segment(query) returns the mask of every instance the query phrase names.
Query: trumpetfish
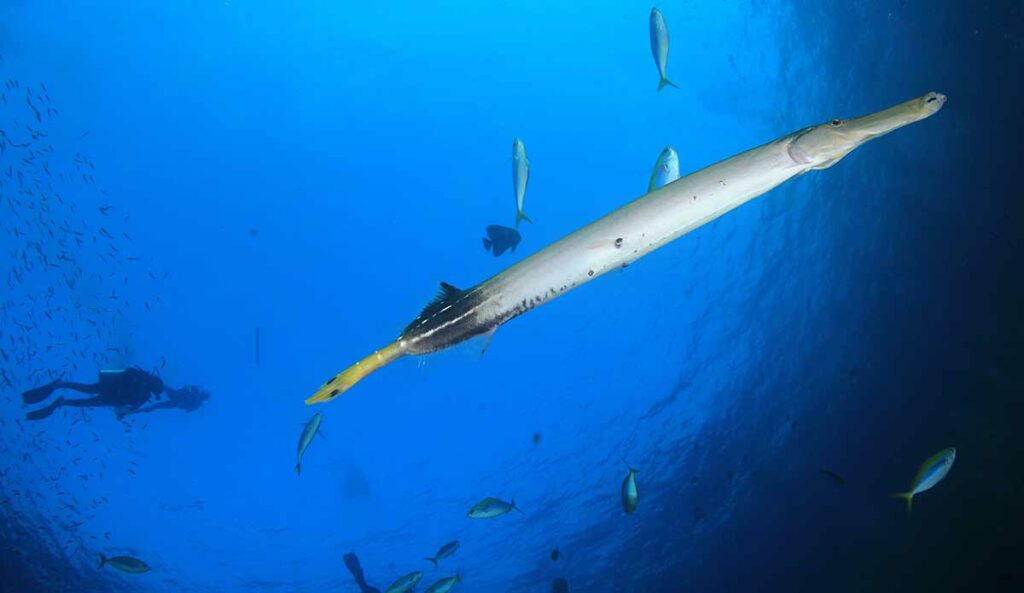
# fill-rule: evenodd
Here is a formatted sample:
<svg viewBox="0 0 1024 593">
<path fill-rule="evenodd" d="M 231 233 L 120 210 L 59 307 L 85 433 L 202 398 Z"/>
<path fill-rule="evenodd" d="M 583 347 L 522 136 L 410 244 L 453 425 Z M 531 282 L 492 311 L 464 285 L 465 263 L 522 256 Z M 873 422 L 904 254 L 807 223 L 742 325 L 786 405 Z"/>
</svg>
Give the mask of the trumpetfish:
<svg viewBox="0 0 1024 593">
<path fill-rule="evenodd" d="M 305 402 L 310 405 L 332 400 L 374 371 L 405 355 L 421 355 L 437 352 L 474 337 L 493 333 L 499 325 L 613 270 L 617 270 L 805 172 L 829 168 L 862 144 L 909 124 L 925 119 L 942 109 L 947 97 L 932 91 L 920 97 L 871 114 L 847 120 L 834 119 L 822 124 L 808 127 L 701 169 L 647 194 L 563 238 L 472 288 L 460 289 L 442 281 L 440 292 L 402 332 L 397 339 L 329 379 Z"/>
</svg>

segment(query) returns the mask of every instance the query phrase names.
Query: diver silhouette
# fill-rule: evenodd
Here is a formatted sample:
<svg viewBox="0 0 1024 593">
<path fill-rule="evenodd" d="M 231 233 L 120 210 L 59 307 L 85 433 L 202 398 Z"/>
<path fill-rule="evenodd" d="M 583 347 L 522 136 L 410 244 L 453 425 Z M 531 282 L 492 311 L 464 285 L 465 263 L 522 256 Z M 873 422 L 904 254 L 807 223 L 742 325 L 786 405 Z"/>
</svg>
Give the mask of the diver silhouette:
<svg viewBox="0 0 1024 593">
<path fill-rule="evenodd" d="M 165 390 L 165 386 L 160 378 L 137 367 L 131 367 L 120 370 L 100 370 L 97 383 L 81 383 L 64 381 L 60 378 L 46 385 L 29 390 L 22 394 L 22 399 L 25 404 L 34 404 L 43 402 L 59 389 L 68 389 L 95 396 L 90 398 L 67 400 L 61 397 L 44 407 L 26 414 L 26 420 L 40 420 L 48 417 L 60 407 L 112 407 L 119 419 L 126 414 L 137 410 L 154 396 L 157 396 Z"/>
</svg>

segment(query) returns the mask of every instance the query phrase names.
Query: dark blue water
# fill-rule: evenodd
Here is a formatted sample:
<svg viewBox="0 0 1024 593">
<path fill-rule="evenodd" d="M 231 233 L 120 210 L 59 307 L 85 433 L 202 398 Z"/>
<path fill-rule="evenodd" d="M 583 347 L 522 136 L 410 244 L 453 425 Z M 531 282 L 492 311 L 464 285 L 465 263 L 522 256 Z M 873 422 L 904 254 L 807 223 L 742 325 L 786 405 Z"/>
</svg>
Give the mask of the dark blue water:
<svg viewBox="0 0 1024 593">
<path fill-rule="evenodd" d="M 1015 591 L 1024 589 L 1024 441 L 1024 198 L 1018 178 L 1024 152 L 1024 16 L 1021 2 L 688 2 L 659 5 L 671 31 L 668 73 L 681 88 L 658 91 L 647 31 L 650 5 L 630 2 L 391 2 L 372 7 L 343 2 L 14 2 L 0 5 L 0 127 L 5 133 L 0 167 L 0 590 L 21 593 L 71 591 L 357 592 L 341 556 L 357 553 L 369 583 L 382 590 L 402 573 L 425 571 L 420 588 L 461 571 L 460 591 L 545 592 L 561 577 L 572 591 Z M 935 89 L 950 97 L 941 113 L 861 147 L 833 168 L 803 176 L 635 263 L 501 327 L 483 357 L 478 343 L 394 363 L 330 404 L 309 408 L 302 403 L 324 379 L 393 339 L 444 282 L 467 288 L 643 193 L 654 160 L 666 143 L 678 149 L 683 174 L 809 125 L 874 111 Z M 163 410 L 117 419 L 111 409 L 62 408 L 46 420 L 27 422 L 19 393 L 58 377 L 93 382 L 98 370 L 130 365 L 157 371 L 168 386 L 198 385 L 212 396 L 197 411 Z M 514 223 L 510 150 L 514 136 L 526 141 L 532 167 L 519 248 L 497 259 L 480 248 L 486 225 Z M 957 447 L 957 460 L 947 479 L 915 499 L 913 516 L 888 494 L 907 489 L 921 462 L 944 447 Z M 525 513 L 473 522 L 465 512 L 487 495 L 516 501 Z M 638 512 L 624 515 L 618 491 L 629 465 L 640 470 Z M 303 424 L 318 410 L 324 422 L 295 476 L 295 449 Z M 142 558 L 153 570 L 138 576 L 97 567 L 99 555 Z M 422 559 L 453 538 L 462 548 L 436 569 Z"/>
</svg>

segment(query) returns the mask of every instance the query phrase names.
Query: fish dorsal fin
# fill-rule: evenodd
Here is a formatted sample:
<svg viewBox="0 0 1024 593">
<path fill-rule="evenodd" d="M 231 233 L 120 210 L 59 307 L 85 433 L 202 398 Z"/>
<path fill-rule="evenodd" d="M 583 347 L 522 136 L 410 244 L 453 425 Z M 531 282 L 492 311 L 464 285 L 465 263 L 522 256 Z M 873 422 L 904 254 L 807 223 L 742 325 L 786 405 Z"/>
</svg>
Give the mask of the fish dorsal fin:
<svg viewBox="0 0 1024 593">
<path fill-rule="evenodd" d="M 441 281 L 439 290 L 435 297 L 426 305 L 418 316 L 405 329 L 403 333 L 413 328 L 442 310 L 462 295 L 464 291 L 452 285 Z"/>
<path fill-rule="evenodd" d="M 441 282 L 440 287 L 436 295 L 424 308 L 421 312 L 420 318 L 429 311 L 439 310 L 446 303 L 462 294 L 463 291 L 452 285 L 445 282 Z"/>
</svg>

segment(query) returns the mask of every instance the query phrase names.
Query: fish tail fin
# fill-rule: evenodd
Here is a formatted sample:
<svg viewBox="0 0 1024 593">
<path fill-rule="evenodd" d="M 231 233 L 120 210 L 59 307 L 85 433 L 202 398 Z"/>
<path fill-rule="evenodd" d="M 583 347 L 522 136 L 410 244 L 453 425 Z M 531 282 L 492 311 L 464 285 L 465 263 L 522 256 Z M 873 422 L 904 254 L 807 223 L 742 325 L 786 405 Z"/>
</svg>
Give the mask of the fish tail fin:
<svg viewBox="0 0 1024 593">
<path fill-rule="evenodd" d="M 369 374 L 401 357 L 405 352 L 397 340 L 367 356 L 342 372 L 334 376 L 321 386 L 315 394 L 305 400 L 306 405 L 328 402 L 346 391 Z"/>
<path fill-rule="evenodd" d="M 300 476 L 301 474 L 301 462 L 298 462 L 295 467 L 297 476 Z"/>
<path fill-rule="evenodd" d="M 511 500 L 511 505 L 513 509 L 521 513 L 521 514 L 525 514 L 523 510 L 519 507 L 517 505 L 515 501 L 514 496 Z"/>
<path fill-rule="evenodd" d="M 516 227 L 518 228 L 520 221 L 524 220 L 532 224 L 532 220 L 523 212 L 519 210 L 516 217 Z"/>
<path fill-rule="evenodd" d="M 101 553 L 100 555 L 99 553 L 99 562 L 98 569 L 102 569 L 103 567 L 107 562 L 105 555 Z"/>
<path fill-rule="evenodd" d="M 667 86 L 670 86 L 677 89 L 680 87 L 674 83 L 666 77 L 662 77 L 659 83 L 658 88 L 658 93 Z"/>
<path fill-rule="evenodd" d="M 908 516 L 911 515 L 912 511 L 913 492 L 905 492 L 901 493 L 894 493 L 890 496 L 895 499 L 905 500 L 908 514 Z"/>
<path fill-rule="evenodd" d="M 432 563 L 435 568 L 439 565 L 436 558 L 430 557 L 426 557 L 428 558 L 423 558 L 427 561 Z"/>
<path fill-rule="evenodd" d="M 486 252 L 491 250 L 492 242 L 490 239 L 486 238 L 482 238 L 483 246 Z"/>
</svg>

